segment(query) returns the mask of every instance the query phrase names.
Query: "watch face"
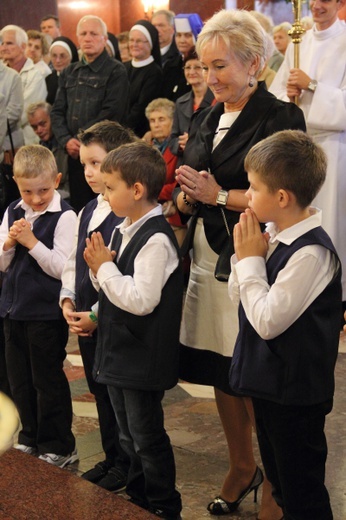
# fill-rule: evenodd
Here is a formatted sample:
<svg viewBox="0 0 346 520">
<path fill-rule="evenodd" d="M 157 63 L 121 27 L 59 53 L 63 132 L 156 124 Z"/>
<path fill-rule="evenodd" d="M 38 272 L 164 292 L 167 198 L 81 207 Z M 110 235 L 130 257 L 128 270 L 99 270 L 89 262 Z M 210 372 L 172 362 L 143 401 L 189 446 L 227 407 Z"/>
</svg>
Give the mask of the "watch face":
<svg viewBox="0 0 346 520">
<path fill-rule="evenodd" d="M 308 89 L 314 92 L 316 89 L 317 85 L 317 81 L 313 80 L 309 83 L 308 88 Z"/>
<path fill-rule="evenodd" d="M 220 190 L 217 196 L 217 204 L 224 205 L 226 205 L 228 196 L 228 192 L 225 190 Z"/>
</svg>

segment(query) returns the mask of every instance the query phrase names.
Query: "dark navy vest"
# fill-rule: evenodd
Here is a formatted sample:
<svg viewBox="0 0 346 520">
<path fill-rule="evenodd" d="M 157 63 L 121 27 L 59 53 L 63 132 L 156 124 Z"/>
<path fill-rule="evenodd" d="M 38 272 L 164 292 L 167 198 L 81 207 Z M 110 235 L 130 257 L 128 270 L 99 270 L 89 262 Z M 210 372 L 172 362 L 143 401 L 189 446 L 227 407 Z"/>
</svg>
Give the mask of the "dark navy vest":
<svg viewBox="0 0 346 520">
<path fill-rule="evenodd" d="M 85 207 L 82 213 L 79 226 L 77 247 L 76 254 L 76 272 L 75 281 L 76 311 L 89 311 L 92 305 L 98 301 L 98 293 L 94 288 L 91 282 L 89 274 L 89 268 L 84 259 L 83 254 L 85 247 L 85 240 L 93 232 L 101 232 L 105 244 L 108 245 L 114 228 L 124 219 L 118 217 L 111 211 L 109 214 L 99 226 L 88 234 L 87 229 L 93 214 L 98 204 L 97 199 L 92 199 Z"/>
<path fill-rule="evenodd" d="M 284 332 L 272 340 L 264 340 L 260 337 L 247 319 L 242 304 L 239 309 L 240 330 L 236 343 L 230 371 L 230 387 L 240 394 L 264 399 L 286 405 L 310 405 L 323 402 L 333 397 L 334 389 L 334 369 L 337 356 L 339 340 L 341 308 L 341 267 L 335 277 L 324 290 L 296 321 Z M 294 252 L 307 245 L 320 244 L 336 254 L 333 244 L 323 229 L 319 227 L 306 233 L 289 246 L 280 243 L 266 263 L 268 284 L 273 285 L 279 272 L 285 265 Z"/>
<path fill-rule="evenodd" d="M 98 338 L 93 375 L 97 382 L 125 388 L 149 390 L 165 390 L 173 387 L 178 382 L 178 374 L 179 334 L 181 315 L 183 287 L 182 268 L 180 264 L 169 278 L 163 288 L 160 302 L 151 314 L 143 316 L 138 316 L 125 311 L 113 305 L 101 290 L 99 294 L 99 311 Z M 126 246 L 119 260 L 115 259 L 120 272 L 124 275 L 134 276 L 134 262 L 139 252 L 153 234 L 158 233 L 163 233 L 169 236 L 177 251 L 179 250 L 173 231 L 163 216 L 149 218 L 141 227 Z M 111 248 L 118 251 L 121 243 L 121 234 L 117 229 Z"/>
<path fill-rule="evenodd" d="M 43 321 L 57 319 L 61 319 L 62 315 L 58 302 L 61 286 L 61 280 L 50 276 L 43 271 L 35 259 L 30 256 L 26 247 L 17 243 L 14 257 L 4 277 L 0 302 L 0 314 L 2 318 L 8 315 L 11 319 L 20 320 L 36 320 Z M 47 212 L 38 217 L 33 226 L 33 231 L 37 239 L 50 249 L 54 247 L 54 234 L 56 226 L 63 212 L 73 209 L 65 201 L 61 199 L 61 211 L 55 212 Z M 8 211 L 9 227 L 15 221 L 25 217 L 25 211 L 20 207 L 16 207 L 18 200 L 9 205 Z"/>
</svg>

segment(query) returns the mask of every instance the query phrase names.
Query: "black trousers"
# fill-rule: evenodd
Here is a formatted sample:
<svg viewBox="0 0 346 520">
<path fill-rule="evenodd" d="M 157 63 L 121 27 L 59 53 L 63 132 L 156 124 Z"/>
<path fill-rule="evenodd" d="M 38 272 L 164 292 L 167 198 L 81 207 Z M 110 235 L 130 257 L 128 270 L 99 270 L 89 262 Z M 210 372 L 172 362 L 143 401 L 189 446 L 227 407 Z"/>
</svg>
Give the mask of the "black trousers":
<svg viewBox="0 0 346 520">
<path fill-rule="evenodd" d="M 5 342 L 3 330 L 3 321 L 0 317 L 0 391 L 11 397 L 11 393 L 8 380 L 7 369 L 5 355 Z"/>
<path fill-rule="evenodd" d="M 96 346 L 96 333 L 91 337 L 78 337 L 80 351 L 83 362 L 85 374 L 90 391 L 95 397 L 98 414 L 102 446 L 106 456 L 106 460 L 110 467 L 118 467 L 123 473 L 127 474 L 129 466 L 129 459 L 120 444 L 119 435 L 119 430 L 113 408 L 110 399 L 107 386 L 96 382 L 92 376 L 92 371 L 94 362 Z"/>
<path fill-rule="evenodd" d="M 65 320 L 37 321 L 21 321 L 4 318 L 5 350 L 8 375 L 12 397 L 18 409 L 22 425 L 18 439 L 18 443 L 37 448 L 40 454 L 47 453 L 54 453 L 60 455 L 67 455 L 75 449 L 75 439 L 72 433 L 72 405 L 69 384 L 63 370 L 63 362 L 66 356 L 65 349 L 68 337 L 68 327 Z"/>
<path fill-rule="evenodd" d="M 253 399 L 256 422 L 257 434 L 262 460 L 266 474 L 273 487 L 273 496 L 278 504 L 283 509 L 285 520 L 332 520 L 333 516 L 330 504 L 329 495 L 324 483 L 325 477 L 325 466 L 327 455 L 327 445 L 324 431 L 325 417 L 332 409 L 332 400 L 319 404 L 308 406 L 285 406 L 259 399 Z"/>
<path fill-rule="evenodd" d="M 139 506 L 153 510 L 161 510 L 165 517 L 177 517 L 182 508 L 180 493 L 175 488 L 175 464 L 172 446 L 164 427 L 164 415 L 162 405 L 164 391 L 151 391 L 131 389 L 123 389 L 108 385 L 108 389 L 120 429 L 120 441 L 130 460 L 130 467 L 127 481 L 126 492 Z"/>
</svg>

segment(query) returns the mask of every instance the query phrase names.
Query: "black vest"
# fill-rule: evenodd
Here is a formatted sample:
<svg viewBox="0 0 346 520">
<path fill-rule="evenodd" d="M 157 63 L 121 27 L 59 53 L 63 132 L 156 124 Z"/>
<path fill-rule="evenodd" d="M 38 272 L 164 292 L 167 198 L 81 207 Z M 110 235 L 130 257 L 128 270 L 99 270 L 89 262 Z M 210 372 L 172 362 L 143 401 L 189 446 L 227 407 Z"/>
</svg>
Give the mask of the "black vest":
<svg viewBox="0 0 346 520">
<path fill-rule="evenodd" d="M 96 381 L 101 383 L 119 387 L 154 391 L 172 388 L 178 382 L 178 370 L 179 334 L 181 315 L 183 287 L 183 278 L 181 264 L 169 277 L 163 289 L 160 302 L 151 314 L 143 316 L 137 316 L 121 309 L 111 303 L 101 289 L 99 296 L 99 308 L 98 339 L 93 374 Z M 154 233 L 163 233 L 169 236 L 178 253 L 178 246 L 173 232 L 163 216 L 156 216 L 146 221 L 132 238 L 125 248 L 119 260 L 115 260 L 118 268 L 123 275 L 134 276 L 134 262 L 139 252 Z M 121 234 L 117 229 L 111 248 L 118 251 L 121 243 Z"/>
<path fill-rule="evenodd" d="M 28 253 L 28 249 L 20 244 L 17 244 L 14 257 L 4 277 L 0 302 L 0 314 L 2 318 L 8 315 L 11 319 L 20 320 L 35 320 L 44 321 L 62 318 L 61 310 L 58 303 L 61 286 L 61 281 L 45 273 L 34 258 Z M 50 249 L 54 247 L 54 234 L 56 226 L 63 212 L 73 209 L 65 201 L 61 199 L 61 211 L 55 212 L 47 212 L 38 217 L 33 226 L 33 231 L 37 239 Z M 21 207 L 16 207 L 18 200 L 10 204 L 8 211 L 9 228 L 17 220 L 24 218 L 25 212 Z"/>
<path fill-rule="evenodd" d="M 89 202 L 85 207 L 81 216 L 78 233 L 78 238 L 76 254 L 76 272 L 75 281 L 76 311 L 86 311 L 90 310 L 92 305 L 98 301 L 98 294 L 91 282 L 89 274 L 89 268 L 84 259 L 83 254 L 85 247 L 85 241 L 88 236 L 87 230 L 91 218 L 98 204 L 97 198 Z M 114 228 L 124 219 L 118 217 L 111 211 L 101 224 L 88 235 L 90 236 L 92 232 L 101 232 L 105 244 L 108 245 Z"/>
<path fill-rule="evenodd" d="M 264 399 L 286 405 L 310 405 L 323 402 L 333 397 L 334 389 L 334 369 L 338 351 L 341 309 L 341 267 L 334 278 L 324 290 L 288 329 L 272 340 L 263 340 L 247 320 L 242 304 L 239 308 L 240 331 L 236 343 L 230 371 L 230 385 L 233 390 L 240 394 Z M 289 246 L 280 243 L 266 263 L 268 282 L 271 286 L 278 275 L 294 252 L 307 245 L 320 244 L 336 254 L 333 244 L 323 229 L 319 227 L 301 236 Z"/>
</svg>

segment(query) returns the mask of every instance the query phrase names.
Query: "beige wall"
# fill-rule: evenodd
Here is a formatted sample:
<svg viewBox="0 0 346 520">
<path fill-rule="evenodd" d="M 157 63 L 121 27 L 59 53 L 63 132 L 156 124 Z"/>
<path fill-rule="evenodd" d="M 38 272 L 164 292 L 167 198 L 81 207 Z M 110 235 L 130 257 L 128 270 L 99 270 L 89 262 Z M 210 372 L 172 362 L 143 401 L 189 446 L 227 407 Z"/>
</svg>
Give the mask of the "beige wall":
<svg viewBox="0 0 346 520">
<path fill-rule="evenodd" d="M 106 23 L 109 31 L 115 34 L 125 30 L 129 30 L 138 19 L 145 18 L 144 8 L 141 0 L 38 0 L 27 2 L 20 0 L 0 0 L 0 27 L 12 23 L 22 26 L 25 30 L 32 29 L 39 29 L 40 18 L 48 14 L 58 14 L 61 22 L 62 34 L 70 38 L 76 43 L 76 26 L 80 18 L 86 14 L 95 14 L 103 19 Z M 167 0 L 170 9 L 178 13 L 198 12 L 203 20 L 210 18 L 214 12 L 224 7 L 226 0 Z M 253 9 L 253 0 L 237 0 L 238 8 Z"/>
<path fill-rule="evenodd" d="M 120 32 L 120 0 L 104 0 L 100 1 L 96 0 L 84 0 L 82 3 L 83 8 L 75 8 L 80 2 L 72 0 L 57 0 L 58 13 L 61 24 L 62 32 L 63 35 L 68 37 L 77 43 L 76 36 L 76 27 L 79 20 L 85 15 L 90 14 L 94 14 L 102 18 L 106 23 L 109 32 L 116 33 Z"/>
</svg>

